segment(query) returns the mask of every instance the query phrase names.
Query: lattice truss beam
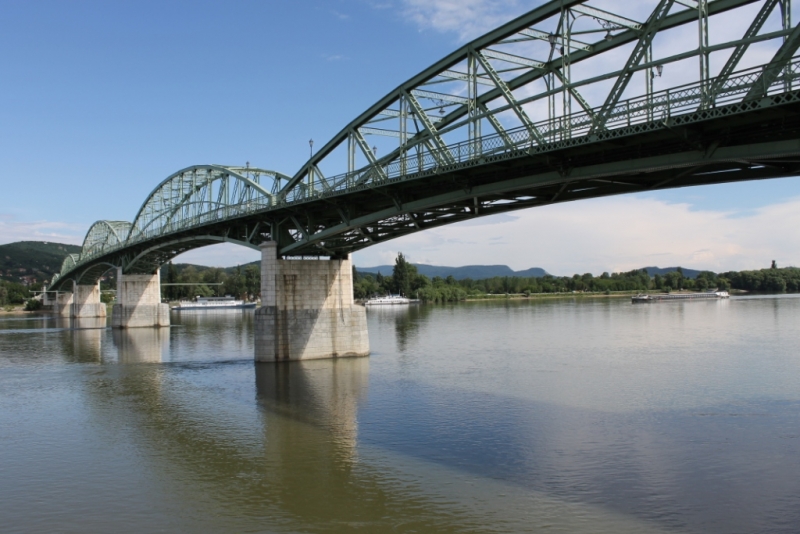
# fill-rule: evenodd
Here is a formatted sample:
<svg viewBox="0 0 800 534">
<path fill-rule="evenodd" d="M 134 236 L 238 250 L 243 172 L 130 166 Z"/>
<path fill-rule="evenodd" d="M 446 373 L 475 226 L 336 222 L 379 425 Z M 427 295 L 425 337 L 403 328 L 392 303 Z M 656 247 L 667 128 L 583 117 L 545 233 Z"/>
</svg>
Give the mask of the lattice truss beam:
<svg viewBox="0 0 800 534">
<path fill-rule="evenodd" d="M 167 178 L 150 194 L 135 218 L 128 239 L 130 243 L 220 221 L 231 219 L 241 215 L 268 208 L 275 204 L 275 195 L 280 190 L 281 180 L 289 180 L 277 172 L 260 169 L 213 166 L 194 166 L 178 172 Z"/>
<path fill-rule="evenodd" d="M 80 255 L 69 255 L 64 261 L 59 276 L 71 271 L 75 271 L 77 267 L 119 249 L 152 239 L 162 239 L 169 234 L 218 222 L 228 221 L 237 217 L 274 206 L 276 197 L 290 177 L 274 171 L 248 167 L 226 167 L 215 165 L 198 165 L 181 170 L 162 181 L 148 196 L 132 223 L 124 221 L 97 221 L 86 234 Z M 232 228 L 223 228 L 204 245 L 224 240 L 248 243 L 257 235 L 255 228 L 244 236 L 236 234 L 235 238 L 228 238 Z M 155 251 L 150 256 L 168 258 L 197 246 L 193 244 L 177 246 L 175 250 Z"/>
<path fill-rule="evenodd" d="M 760 82 L 772 83 L 782 75 L 799 42 L 791 23 L 790 0 L 647 0 L 613 3 L 582 0 L 559 0 L 548 3 L 474 41 L 394 90 L 344 129 L 307 162 L 280 192 L 279 201 L 291 203 L 356 187 L 378 187 L 390 180 L 449 169 L 454 165 L 480 161 L 489 154 L 534 147 L 537 151 L 570 139 L 646 120 L 660 119 L 669 113 L 712 106 L 762 90 L 755 80 L 729 80 L 733 72 L 762 64 L 765 49 L 775 54 L 775 65 Z"/>
</svg>

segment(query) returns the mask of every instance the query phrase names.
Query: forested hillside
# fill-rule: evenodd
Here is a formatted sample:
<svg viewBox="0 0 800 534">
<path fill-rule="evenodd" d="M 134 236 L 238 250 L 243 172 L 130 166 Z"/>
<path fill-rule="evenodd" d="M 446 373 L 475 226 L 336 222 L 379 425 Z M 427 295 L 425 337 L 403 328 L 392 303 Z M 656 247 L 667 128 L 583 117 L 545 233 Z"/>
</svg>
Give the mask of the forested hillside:
<svg viewBox="0 0 800 534">
<path fill-rule="evenodd" d="M 4 245 L 0 245 L 0 279 L 19 283 L 30 284 L 41 283 L 50 280 L 55 273 L 59 272 L 63 261 L 69 253 L 80 253 L 81 246 L 58 243 L 29 241 L 23 241 Z"/>
</svg>

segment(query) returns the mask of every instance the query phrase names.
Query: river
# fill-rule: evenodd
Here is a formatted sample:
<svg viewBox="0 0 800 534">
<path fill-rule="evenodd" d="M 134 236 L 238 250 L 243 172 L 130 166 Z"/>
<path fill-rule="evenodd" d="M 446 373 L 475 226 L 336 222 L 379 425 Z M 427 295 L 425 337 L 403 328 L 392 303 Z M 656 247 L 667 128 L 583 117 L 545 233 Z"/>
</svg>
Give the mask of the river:
<svg viewBox="0 0 800 534">
<path fill-rule="evenodd" d="M 173 314 L 171 329 L 110 330 L 103 321 L 66 321 L 45 316 L 0 318 L 0 532 L 558 532 L 581 533 L 713 532 L 726 533 L 800 531 L 800 297 L 789 295 L 633 305 L 626 299 L 534 299 L 368 310 L 372 357 L 279 365 L 253 364 L 253 312 Z"/>
</svg>

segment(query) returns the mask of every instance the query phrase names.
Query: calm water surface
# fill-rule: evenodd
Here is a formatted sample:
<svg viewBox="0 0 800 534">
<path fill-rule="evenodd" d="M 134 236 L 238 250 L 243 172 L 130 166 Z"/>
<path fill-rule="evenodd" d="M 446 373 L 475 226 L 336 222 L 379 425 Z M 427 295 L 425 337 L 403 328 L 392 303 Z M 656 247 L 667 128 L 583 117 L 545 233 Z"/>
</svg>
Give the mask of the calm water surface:
<svg viewBox="0 0 800 534">
<path fill-rule="evenodd" d="M 571 532 L 602 533 L 683 532 L 799 532 L 800 523 L 800 298 L 786 296 L 636 305 L 620 299 L 517 301 L 369 311 L 371 358 L 282 365 L 253 365 L 252 312 L 173 316 L 173 328 L 114 331 L 95 321 L 74 322 L 41 318 L 0 318 L 0 530 L 4 532 Z"/>
</svg>

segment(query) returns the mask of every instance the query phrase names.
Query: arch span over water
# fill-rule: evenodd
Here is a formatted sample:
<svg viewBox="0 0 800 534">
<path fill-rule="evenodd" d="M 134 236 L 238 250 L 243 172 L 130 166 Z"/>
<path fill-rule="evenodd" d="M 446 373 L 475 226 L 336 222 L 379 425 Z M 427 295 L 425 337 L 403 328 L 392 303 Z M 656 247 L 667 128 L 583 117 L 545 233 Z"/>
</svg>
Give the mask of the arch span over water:
<svg viewBox="0 0 800 534">
<path fill-rule="evenodd" d="M 56 283 L 95 275 L 94 264 L 115 265 L 130 273 L 149 272 L 184 251 L 222 241 L 254 247 L 264 240 L 277 241 L 280 255 L 319 255 L 340 257 L 370 245 L 426 229 L 481 216 L 572 200 L 669 188 L 797 175 L 800 169 L 800 57 L 795 57 L 800 41 L 800 26 L 792 24 L 789 0 L 644 0 L 635 3 L 621 2 L 613 10 L 598 0 L 553 0 L 469 43 L 398 86 L 347 125 L 291 176 L 256 168 L 196 164 L 165 178 L 148 196 L 132 222 L 97 222 L 89 232 L 81 256 L 65 263 Z"/>
</svg>

